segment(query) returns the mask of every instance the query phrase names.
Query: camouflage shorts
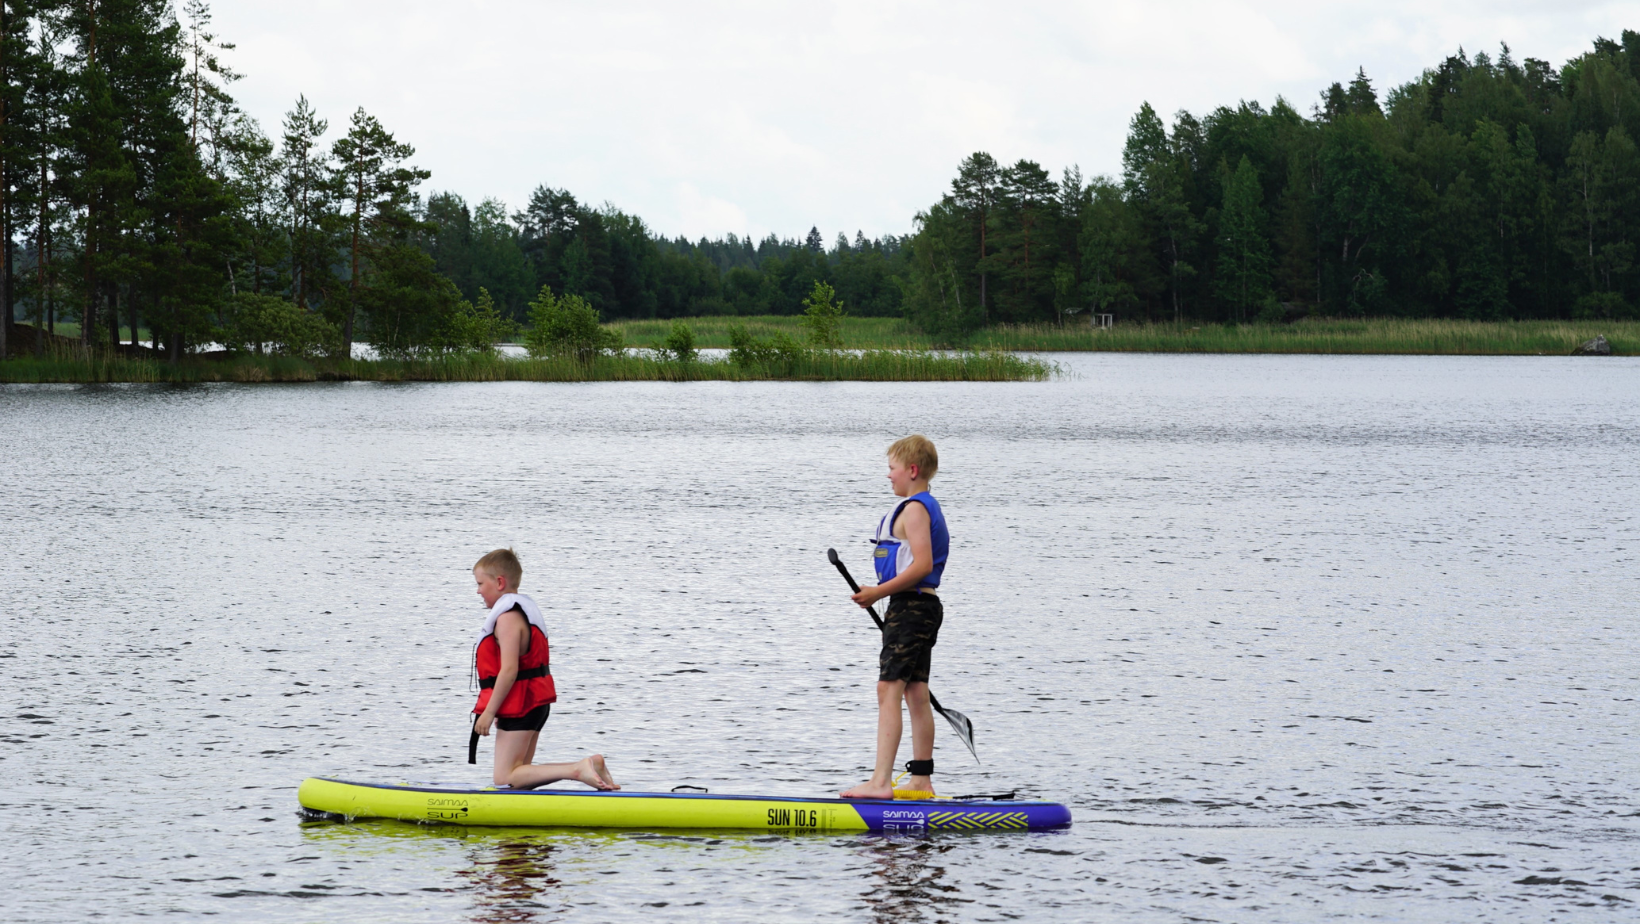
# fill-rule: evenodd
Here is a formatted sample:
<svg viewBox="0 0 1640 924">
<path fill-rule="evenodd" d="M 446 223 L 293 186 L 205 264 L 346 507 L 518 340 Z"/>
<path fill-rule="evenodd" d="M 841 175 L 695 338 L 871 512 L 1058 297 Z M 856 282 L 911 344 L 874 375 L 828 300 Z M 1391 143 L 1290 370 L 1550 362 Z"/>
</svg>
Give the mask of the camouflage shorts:
<svg viewBox="0 0 1640 924">
<path fill-rule="evenodd" d="M 933 648 L 943 619 L 943 606 L 939 598 L 931 594 L 910 593 L 893 595 L 887 610 L 879 663 L 879 681 L 928 682 Z"/>
</svg>

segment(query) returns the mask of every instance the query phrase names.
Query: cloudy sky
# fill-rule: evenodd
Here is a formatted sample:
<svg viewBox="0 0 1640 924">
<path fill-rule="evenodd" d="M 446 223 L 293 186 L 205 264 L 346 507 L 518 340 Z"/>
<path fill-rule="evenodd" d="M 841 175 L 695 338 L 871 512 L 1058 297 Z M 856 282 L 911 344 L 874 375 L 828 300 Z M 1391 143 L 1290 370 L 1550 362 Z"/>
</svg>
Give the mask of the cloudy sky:
<svg viewBox="0 0 1640 924">
<path fill-rule="evenodd" d="M 517 209 L 538 184 L 568 188 L 584 201 L 612 203 L 668 235 L 800 235 L 816 224 L 830 241 L 838 232 L 906 233 L 915 212 L 938 198 L 964 155 L 984 149 L 1000 160 L 1034 159 L 1053 171 L 1077 163 L 1088 173 L 1116 173 L 1128 121 L 1143 100 L 1165 113 L 1284 96 L 1307 112 L 1323 87 L 1363 67 L 1380 90 L 1404 82 L 1459 48 L 1492 52 L 1507 41 L 1517 58 L 1538 57 L 1559 65 L 1600 36 L 1640 27 L 1640 3 L 1387 0 L 1369 4 L 1274 2 L 896 2 L 889 0 L 832 3 L 497 0 L 238 0 L 216 4 L 215 29 L 239 47 L 228 58 L 245 76 L 235 94 L 272 136 L 298 93 L 307 94 L 337 133 L 360 105 L 418 150 L 415 162 L 434 174 L 427 188 L 455 190 L 472 202 L 493 195 Z"/>
</svg>

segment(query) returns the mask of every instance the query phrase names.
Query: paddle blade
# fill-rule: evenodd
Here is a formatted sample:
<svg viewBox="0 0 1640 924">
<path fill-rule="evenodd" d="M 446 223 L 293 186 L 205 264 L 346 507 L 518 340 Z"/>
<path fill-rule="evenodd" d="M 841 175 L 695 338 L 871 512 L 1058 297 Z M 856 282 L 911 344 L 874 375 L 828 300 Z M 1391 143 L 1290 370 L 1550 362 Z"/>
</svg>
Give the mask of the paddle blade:
<svg viewBox="0 0 1640 924">
<path fill-rule="evenodd" d="M 974 731 L 972 722 L 962 712 L 941 708 L 936 705 L 936 709 L 948 722 L 956 735 L 970 751 L 978 764 L 979 761 L 974 741 Z"/>
<path fill-rule="evenodd" d="M 829 561 L 835 566 L 840 565 L 840 559 L 838 554 L 834 548 L 828 548 L 827 553 Z"/>
</svg>

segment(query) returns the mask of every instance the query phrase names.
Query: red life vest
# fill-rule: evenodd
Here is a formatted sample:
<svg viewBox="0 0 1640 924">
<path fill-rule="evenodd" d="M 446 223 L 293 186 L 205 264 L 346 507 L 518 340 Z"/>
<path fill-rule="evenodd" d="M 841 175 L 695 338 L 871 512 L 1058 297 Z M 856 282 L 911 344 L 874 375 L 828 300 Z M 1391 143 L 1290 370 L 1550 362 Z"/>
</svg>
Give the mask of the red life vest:
<svg viewBox="0 0 1640 924">
<path fill-rule="evenodd" d="M 539 706 L 557 701 L 556 688 L 550 669 L 549 641 L 537 626 L 527 623 L 529 631 L 529 648 L 520 656 L 518 674 L 497 715 L 508 718 L 521 717 Z M 473 713 L 481 714 L 489 704 L 501 665 L 501 654 L 498 640 L 493 632 L 478 643 L 475 652 L 475 666 L 481 689 Z"/>
</svg>

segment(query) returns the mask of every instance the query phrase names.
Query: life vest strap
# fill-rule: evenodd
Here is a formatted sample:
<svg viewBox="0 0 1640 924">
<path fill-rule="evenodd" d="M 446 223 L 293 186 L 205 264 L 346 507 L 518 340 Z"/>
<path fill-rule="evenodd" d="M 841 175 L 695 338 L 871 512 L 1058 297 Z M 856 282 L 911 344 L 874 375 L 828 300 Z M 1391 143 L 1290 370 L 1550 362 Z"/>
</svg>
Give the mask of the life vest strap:
<svg viewBox="0 0 1640 924">
<path fill-rule="evenodd" d="M 525 669 L 518 672 L 515 679 L 519 681 L 551 676 L 550 665 L 542 665 L 534 668 Z M 497 676 L 479 677 L 479 685 L 481 689 L 492 689 L 496 684 Z"/>
</svg>

